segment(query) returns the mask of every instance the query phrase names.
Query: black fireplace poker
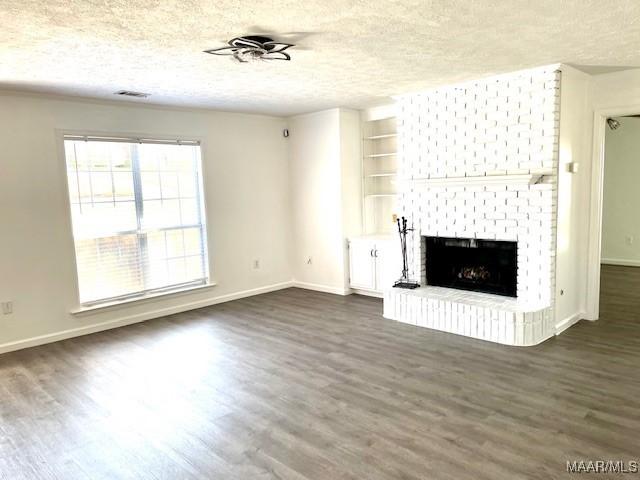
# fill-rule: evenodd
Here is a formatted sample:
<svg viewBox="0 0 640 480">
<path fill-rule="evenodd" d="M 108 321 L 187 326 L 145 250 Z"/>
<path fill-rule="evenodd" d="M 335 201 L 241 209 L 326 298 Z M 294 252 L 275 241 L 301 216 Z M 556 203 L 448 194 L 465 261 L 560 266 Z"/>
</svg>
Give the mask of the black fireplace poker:
<svg viewBox="0 0 640 480">
<path fill-rule="evenodd" d="M 414 289 L 420 286 L 418 282 L 408 279 L 407 241 L 407 233 L 414 230 L 413 228 L 407 228 L 407 219 L 403 215 L 401 218 L 397 218 L 398 234 L 399 232 L 403 265 L 402 270 L 402 275 L 400 279 L 394 283 L 393 287 L 395 288 Z"/>
</svg>

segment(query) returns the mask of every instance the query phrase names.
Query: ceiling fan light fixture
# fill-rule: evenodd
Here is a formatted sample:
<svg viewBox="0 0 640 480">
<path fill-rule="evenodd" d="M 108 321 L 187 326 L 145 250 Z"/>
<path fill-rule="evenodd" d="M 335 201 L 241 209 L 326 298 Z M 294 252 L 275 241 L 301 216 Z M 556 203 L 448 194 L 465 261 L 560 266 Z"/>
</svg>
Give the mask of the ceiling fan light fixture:
<svg viewBox="0 0 640 480">
<path fill-rule="evenodd" d="M 234 38 L 228 42 L 228 46 L 214 49 L 204 50 L 204 53 L 215 55 L 231 56 L 241 63 L 246 63 L 261 60 L 291 60 L 290 55 L 284 51 L 296 45 L 273 41 L 271 37 L 252 35 Z"/>
</svg>

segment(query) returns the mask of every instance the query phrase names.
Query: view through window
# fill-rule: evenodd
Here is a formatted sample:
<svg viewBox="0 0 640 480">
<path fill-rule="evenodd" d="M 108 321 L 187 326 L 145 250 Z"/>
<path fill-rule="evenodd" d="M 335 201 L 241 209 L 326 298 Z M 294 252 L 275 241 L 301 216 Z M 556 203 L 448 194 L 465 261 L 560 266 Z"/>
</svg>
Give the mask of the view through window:
<svg viewBox="0 0 640 480">
<path fill-rule="evenodd" d="M 118 300 L 206 283 L 208 276 L 205 223 L 202 201 L 200 146 L 195 142 L 130 141 L 113 139 L 85 138 L 66 136 L 64 141 L 75 247 L 80 301 L 84 305 Z"/>
</svg>

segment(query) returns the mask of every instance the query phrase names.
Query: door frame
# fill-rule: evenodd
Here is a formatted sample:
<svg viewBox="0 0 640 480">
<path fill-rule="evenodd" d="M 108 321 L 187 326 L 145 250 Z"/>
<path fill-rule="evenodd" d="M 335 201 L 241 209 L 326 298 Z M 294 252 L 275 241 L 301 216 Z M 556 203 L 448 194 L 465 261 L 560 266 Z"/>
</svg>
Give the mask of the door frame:
<svg viewBox="0 0 640 480">
<path fill-rule="evenodd" d="M 594 110 L 593 127 L 593 141 L 591 171 L 591 194 L 588 251 L 586 303 L 586 319 L 595 320 L 599 319 L 600 294 L 601 255 L 602 235 L 603 207 L 604 177 L 605 148 L 606 120 L 611 117 L 640 114 L 640 104 L 598 109 Z"/>
</svg>

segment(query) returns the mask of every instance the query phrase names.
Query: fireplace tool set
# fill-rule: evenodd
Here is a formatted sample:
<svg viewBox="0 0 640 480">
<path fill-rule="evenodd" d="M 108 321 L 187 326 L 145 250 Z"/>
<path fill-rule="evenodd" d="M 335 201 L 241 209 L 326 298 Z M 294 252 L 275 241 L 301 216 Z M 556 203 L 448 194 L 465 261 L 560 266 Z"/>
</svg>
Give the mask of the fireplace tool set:
<svg viewBox="0 0 640 480">
<path fill-rule="evenodd" d="M 400 279 L 394 283 L 393 287 L 397 288 L 414 289 L 420 286 L 418 282 L 408 279 L 408 272 L 407 245 L 406 241 L 407 239 L 407 233 L 414 230 L 413 228 L 407 228 L 407 220 L 404 216 L 396 219 L 399 233 L 403 264 L 402 271 L 402 275 Z"/>
</svg>

